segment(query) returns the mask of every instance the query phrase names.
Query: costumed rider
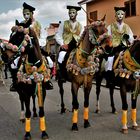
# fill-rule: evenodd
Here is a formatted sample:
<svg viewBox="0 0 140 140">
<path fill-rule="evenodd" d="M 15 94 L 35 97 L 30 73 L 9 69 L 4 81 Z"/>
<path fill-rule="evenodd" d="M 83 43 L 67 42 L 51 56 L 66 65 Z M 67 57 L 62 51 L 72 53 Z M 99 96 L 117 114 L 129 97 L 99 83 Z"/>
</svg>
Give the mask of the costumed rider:
<svg viewBox="0 0 140 140">
<path fill-rule="evenodd" d="M 83 30 L 82 25 L 78 22 L 76 18 L 78 13 L 76 12 L 82 9 L 80 8 L 82 7 L 74 6 L 67 6 L 69 18 L 69 20 L 66 20 L 60 24 L 58 31 L 55 36 L 56 41 L 60 46 L 60 50 L 58 56 L 58 67 L 59 65 L 58 75 L 61 81 L 62 80 L 64 82 L 66 81 L 65 76 L 66 78 L 66 61 L 68 58 L 71 51 L 76 48 L 81 35 Z"/>
<path fill-rule="evenodd" d="M 35 8 L 31 6 L 24 2 L 23 5 L 23 15 L 25 19 L 23 22 L 25 23 L 29 21 L 30 19 L 30 24 L 29 26 L 33 28 L 38 38 L 40 47 L 41 48 L 41 52 L 46 58 L 48 62 L 50 68 L 54 67 L 53 66 L 53 62 L 49 55 L 48 54 L 45 50 L 44 48 L 46 45 L 46 40 L 47 34 L 46 30 L 41 28 L 41 24 L 36 20 L 35 19 L 33 16 L 34 13 L 33 13 L 35 10 Z"/>
<path fill-rule="evenodd" d="M 39 23 L 40 22 L 35 21 L 33 17 L 33 13 L 35 10 L 35 8 L 29 5 L 24 2 L 23 5 L 23 13 L 24 21 L 20 22 L 26 25 L 26 27 L 30 27 L 28 26 L 33 25 L 35 27 L 34 30 L 36 33 L 37 37 L 40 37 L 40 31 L 41 27 Z M 16 83 L 15 85 L 17 78 L 17 71 L 18 71 L 17 67 L 18 59 L 20 58 L 18 58 L 11 64 L 10 69 L 10 70 L 12 77 L 12 83 L 10 87 L 10 91 L 16 91 Z"/>
<path fill-rule="evenodd" d="M 107 77 L 110 77 L 111 78 L 112 73 L 112 69 L 113 65 L 114 55 L 119 55 L 119 53 L 127 48 L 132 44 L 134 40 L 133 33 L 131 29 L 128 24 L 124 23 L 124 21 L 122 20 L 124 20 L 126 8 L 124 7 L 114 7 L 115 13 L 116 21 L 111 24 L 107 27 L 108 29 L 108 33 L 112 38 L 112 45 L 113 49 L 111 50 L 113 50 L 109 55 L 108 59 L 105 65 L 105 69 L 107 72 Z"/>
<path fill-rule="evenodd" d="M 31 27 L 33 28 L 36 34 L 39 41 L 40 46 L 45 46 L 46 41 L 46 37 L 45 39 L 46 36 L 42 36 L 44 35 L 42 32 L 40 23 L 36 20 L 35 20 L 33 16 L 35 9 L 35 8 L 30 5 L 28 5 L 28 4 L 24 2 L 23 5 L 23 15 L 24 19 L 21 23 L 25 24 L 26 26 L 26 28 Z M 16 61 L 15 59 L 12 65 L 11 63 L 10 69 L 12 77 L 12 83 L 10 87 L 10 91 L 16 91 L 16 83 L 15 85 L 17 78 L 16 74 L 17 72 L 17 65 L 19 57 L 18 59 L 17 57 Z M 52 66 L 53 64 L 48 65 L 50 66 L 50 65 Z M 52 63 L 52 61 L 49 62 Z"/>
</svg>

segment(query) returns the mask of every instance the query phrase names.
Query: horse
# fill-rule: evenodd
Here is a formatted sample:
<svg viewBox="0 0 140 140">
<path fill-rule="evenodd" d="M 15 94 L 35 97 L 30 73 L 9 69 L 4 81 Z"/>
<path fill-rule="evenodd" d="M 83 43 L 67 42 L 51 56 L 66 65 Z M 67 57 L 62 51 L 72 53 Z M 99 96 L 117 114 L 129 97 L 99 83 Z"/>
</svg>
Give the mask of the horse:
<svg viewBox="0 0 140 140">
<path fill-rule="evenodd" d="M 95 73 L 96 77 L 95 75 L 96 87 L 96 109 L 95 113 L 100 113 L 100 105 L 99 100 L 101 89 L 101 83 L 104 77 L 106 81 L 106 87 L 109 88 L 110 97 L 112 112 L 113 114 L 117 114 L 117 113 L 114 101 L 114 92 L 115 86 L 119 86 L 114 84 L 114 75 L 115 77 L 113 70 L 111 71 L 106 70 L 106 62 L 109 56 L 115 55 L 114 56 L 116 57 L 120 54 L 118 53 L 126 49 L 128 44 L 126 44 L 130 41 L 128 41 L 129 37 L 127 34 L 125 34 L 122 36 L 122 40 L 119 46 L 114 48 L 113 46 L 104 48 L 104 54 L 100 55 L 99 57 L 100 61 L 99 66 L 99 71 Z M 124 43 L 125 42 L 127 43 Z"/>
<path fill-rule="evenodd" d="M 105 46 L 110 44 L 110 40 L 107 44 L 102 43 L 103 40 L 108 40 L 109 37 L 107 34 L 107 30 L 104 23 L 105 17 L 100 20 L 98 20 L 87 26 L 84 31 L 79 42 L 79 43 L 78 47 L 71 52 L 67 61 L 66 68 L 66 74 L 67 81 L 71 82 L 72 102 L 73 117 L 72 118 L 72 131 L 78 131 L 78 124 L 77 126 L 78 120 L 78 110 L 79 106 L 78 99 L 78 91 L 81 86 L 83 86 L 84 96 L 84 128 L 86 128 L 90 127 L 90 124 L 88 120 L 88 116 L 89 110 L 88 105 L 89 107 L 89 97 L 92 86 L 92 82 L 94 74 L 98 69 L 99 63 L 98 55 L 103 52 L 101 48 L 104 48 Z M 58 76 L 58 84 L 61 97 L 61 113 L 64 113 L 66 109 L 65 110 L 65 106 L 63 98 L 64 93 L 63 84 L 64 82 L 60 80 L 59 75 Z"/>
<path fill-rule="evenodd" d="M 132 92 L 131 95 L 131 111 L 132 129 L 135 130 L 140 130 L 140 128 L 137 123 L 137 112 L 136 108 L 137 104 L 137 99 L 138 95 L 140 92 L 140 53 L 140 40 L 135 40 L 133 44 L 127 49 L 124 51 L 120 52 L 119 56 L 115 58 L 113 67 L 114 71 L 114 84 L 118 84 L 120 88 L 120 93 L 122 104 L 122 127 L 121 132 L 125 134 L 127 134 L 128 133 L 127 118 L 128 103 L 127 102 L 127 92 Z"/>
<path fill-rule="evenodd" d="M 19 94 L 20 98 L 22 98 L 21 100 L 25 102 L 26 111 L 25 114 L 26 117 L 25 122 L 25 132 L 24 139 L 27 140 L 31 140 L 31 133 L 30 135 L 31 127 L 31 118 L 30 103 L 30 99 L 32 95 L 37 95 L 38 99 L 39 112 L 40 122 L 41 138 L 44 139 L 49 139 L 48 135 L 46 131 L 46 125 L 44 111 L 44 102 L 46 94 L 46 87 L 45 89 L 46 84 L 50 77 L 50 71 L 48 68 L 47 62 L 45 60 L 42 56 L 41 53 L 38 40 L 33 28 L 29 27 L 26 27 L 26 23 L 25 25 L 22 23 L 18 23 L 14 28 L 14 29 L 10 37 L 9 43 L 6 46 L 6 53 L 9 57 L 9 61 L 12 61 L 12 56 L 17 57 L 19 54 L 20 56 L 18 63 L 17 80 L 17 91 Z"/>
<path fill-rule="evenodd" d="M 14 41 L 9 41 L 11 40 L 7 41 L 6 39 L 6 41 L 1 39 L 1 47 L 2 59 L 5 64 L 6 65 L 8 65 L 5 67 L 8 67 L 12 74 L 12 78 L 16 79 L 16 80 L 13 81 L 15 81 L 18 79 L 16 77 L 18 76 L 16 76 L 18 71 L 17 68 L 13 69 L 10 68 L 11 63 L 15 61 L 13 60 L 17 58 L 20 56 L 20 49 L 19 52 L 17 48 L 17 50 L 14 50 L 14 47 L 12 50 L 12 44 L 9 43 Z M 25 100 L 24 102 L 23 98 L 24 100 L 23 95 L 20 91 L 19 89 L 17 92 L 19 96 L 21 108 L 20 117 L 20 121 L 24 123 L 25 121 Z M 37 117 L 38 116 L 36 110 L 35 95 L 32 95 L 33 107 L 33 117 Z M 12 30 L 13 30 L 11 34 L 12 36 L 12 40 L 14 40 L 18 39 L 18 34 L 13 34 L 16 27 L 14 26 L 13 25 Z M 20 43 L 21 40 L 18 41 L 20 42 L 15 42 L 13 43 L 18 46 L 22 43 Z M 6 74 L 5 75 L 6 77 Z"/>
<path fill-rule="evenodd" d="M 110 111 L 114 114 L 118 114 L 117 113 L 114 101 L 114 89 L 115 89 L 114 85 L 110 84 L 108 84 L 109 82 L 109 77 L 107 73 L 109 73 L 105 71 L 105 64 L 107 60 L 108 55 L 110 54 L 113 48 L 111 47 L 108 48 L 107 46 L 104 50 L 104 54 L 100 55 L 99 58 L 100 62 L 99 60 L 99 72 L 98 70 L 95 74 L 95 78 L 96 92 L 96 109 L 95 113 L 100 113 L 100 104 L 99 100 L 101 89 L 101 84 L 103 80 L 104 79 L 105 79 L 107 83 L 106 82 L 106 87 L 109 88 L 110 99 L 112 111 Z"/>
</svg>

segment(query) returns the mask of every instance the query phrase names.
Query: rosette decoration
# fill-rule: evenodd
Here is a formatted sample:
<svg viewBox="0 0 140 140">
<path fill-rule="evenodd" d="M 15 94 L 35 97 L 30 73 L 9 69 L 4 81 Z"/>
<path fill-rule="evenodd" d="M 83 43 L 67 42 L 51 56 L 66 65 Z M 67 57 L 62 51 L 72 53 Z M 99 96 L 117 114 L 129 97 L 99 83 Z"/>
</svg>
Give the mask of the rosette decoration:
<svg viewBox="0 0 140 140">
<path fill-rule="evenodd" d="M 18 82 L 23 82 L 28 84 L 32 84 L 32 80 L 37 83 L 40 82 L 45 81 L 43 82 L 48 82 L 46 81 L 50 80 L 50 74 L 51 72 L 49 68 L 48 69 L 48 65 L 46 65 L 46 62 L 42 63 L 41 67 L 40 65 L 40 70 L 35 66 L 31 66 L 31 65 L 29 66 L 31 70 L 30 69 L 30 74 L 24 73 L 23 68 L 24 70 L 24 64 L 26 59 L 24 58 L 22 58 L 22 64 L 21 64 L 19 69 L 17 73 Z"/>
<path fill-rule="evenodd" d="M 99 60 L 94 53 L 92 55 L 88 56 L 87 61 L 88 59 L 87 66 L 87 67 L 82 68 L 77 64 L 73 64 L 73 59 L 75 55 L 76 52 L 74 51 L 75 52 L 71 52 L 71 53 L 66 66 L 67 70 L 67 71 L 71 72 L 75 75 L 81 74 L 83 75 L 87 74 L 94 75 L 95 72 L 99 70 L 98 66 L 99 68 Z"/>
</svg>

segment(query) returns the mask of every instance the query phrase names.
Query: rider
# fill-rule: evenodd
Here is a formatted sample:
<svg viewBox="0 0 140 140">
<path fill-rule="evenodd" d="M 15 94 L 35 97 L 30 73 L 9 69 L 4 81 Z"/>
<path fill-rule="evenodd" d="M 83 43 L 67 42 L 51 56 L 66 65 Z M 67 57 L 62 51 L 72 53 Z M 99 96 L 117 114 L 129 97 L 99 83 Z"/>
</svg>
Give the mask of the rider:
<svg viewBox="0 0 140 140">
<path fill-rule="evenodd" d="M 65 82 L 66 80 L 65 81 L 65 76 L 66 68 L 65 70 L 66 61 L 64 61 L 67 59 L 70 53 L 73 49 L 77 47 L 77 44 L 80 38 L 80 36 L 82 32 L 82 26 L 76 19 L 77 15 L 77 11 L 81 10 L 81 7 L 75 6 L 67 6 L 69 16 L 69 20 L 66 20 L 60 24 L 58 31 L 55 36 L 56 41 L 60 46 L 60 51 L 58 57 L 58 61 L 59 69 L 58 73 L 60 77 L 61 80 Z M 63 59 L 65 58 L 65 60 Z"/>
<path fill-rule="evenodd" d="M 124 50 L 132 44 L 134 40 L 133 33 L 131 29 L 128 24 L 124 23 L 125 11 L 126 11 L 125 7 L 114 7 L 115 13 L 116 21 L 109 25 L 108 28 L 108 34 L 112 36 L 112 44 L 113 50 L 111 54 L 109 56 L 107 61 L 105 65 L 105 70 L 107 71 L 107 75 L 111 75 L 112 71 L 112 68 L 114 57 L 115 54 L 120 52 L 120 51 Z M 107 76 L 108 78 L 112 76 Z"/>
<path fill-rule="evenodd" d="M 32 24 L 36 27 L 37 31 L 36 30 L 38 38 L 40 36 L 40 32 L 39 34 L 41 26 L 40 25 L 38 22 L 35 22 L 33 17 L 33 13 L 35 10 L 35 8 L 29 5 L 24 2 L 23 5 L 23 16 L 25 20 L 20 23 L 22 23 L 26 24 L 27 23 L 29 24 L 25 26 L 30 26 L 32 23 L 34 21 L 34 24 Z M 15 85 L 16 81 L 17 78 L 16 77 L 17 70 L 17 66 L 12 64 L 10 66 L 10 70 L 12 77 L 12 83 L 10 87 L 10 91 L 16 91 L 16 83 Z M 15 62 L 18 63 L 18 60 Z M 29 21 L 30 19 L 30 23 Z"/>
<path fill-rule="evenodd" d="M 33 28 L 37 36 L 39 41 L 39 46 L 40 44 L 41 48 L 45 46 L 46 44 L 46 38 L 45 34 L 46 32 L 45 30 L 41 30 L 41 24 L 36 20 L 35 19 L 33 16 L 35 9 L 35 8 L 30 5 L 28 5 L 28 4 L 24 2 L 23 5 L 23 15 L 24 19 L 21 23 L 25 24 L 26 26 L 26 28 L 30 26 L 31 27 Z M 10 69 L 12 77 L 12 83 L 10 87 L 10 91 L 16 91 L 15 83 L 16 79 L 17 67 L 13 68 L 12 67 L 11 65 Z M 51 66 L 53 65 L 51 59 L 48 59 L 48 64 L 49 62 Z"/>
</svg>

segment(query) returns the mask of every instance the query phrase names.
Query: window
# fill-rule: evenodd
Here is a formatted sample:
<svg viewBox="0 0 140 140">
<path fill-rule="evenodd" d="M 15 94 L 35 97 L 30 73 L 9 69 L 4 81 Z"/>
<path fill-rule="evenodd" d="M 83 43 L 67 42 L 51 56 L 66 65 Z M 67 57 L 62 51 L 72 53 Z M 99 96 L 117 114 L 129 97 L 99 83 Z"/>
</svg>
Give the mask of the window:
<svg viewBox="0 0 140 140">
<path fill-rule="evenodd" d="M 90 19 L 93 19 L 95 22 L 97 19 L 97 11 L 92 11 L 94 12 L 90 12 Z"/>
<path fill-rule="evenodd" d="M 136 0 L 130 0 L 124 3 L 124 4 L 126 8 L 126 17 L 135 16 L 136 16 Z"/>
</svg>

